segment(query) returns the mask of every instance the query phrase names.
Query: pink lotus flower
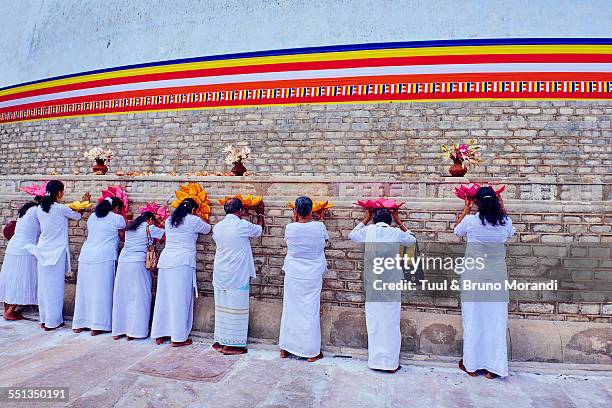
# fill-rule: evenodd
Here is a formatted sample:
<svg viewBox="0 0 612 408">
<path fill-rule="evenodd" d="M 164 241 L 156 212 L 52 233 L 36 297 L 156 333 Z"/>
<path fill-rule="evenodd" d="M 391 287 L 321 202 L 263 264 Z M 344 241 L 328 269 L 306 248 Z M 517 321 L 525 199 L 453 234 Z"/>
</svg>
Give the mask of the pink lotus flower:
<svg viewBox="0 0 612 408">
<path fill-rule="evenodd" d="M 467 198 L 473 198 L 481 187 L 486 187 L 480 185 L 477 183 L 470 184 L 472 185 L 466 184 L 462 184 L 456 187 L 454 192 L 457 197 L 463 200 Z M 504 185 L 498 189 L 493 188 L 498 196 L 505 190 L 506 186 Z M 487 185 L 488 188 L 493 186 Z"/>
<path fill-rule="evenodd" d="M 128 206 L 128 199 L 127 194 L 125 190 L 122 186 L 108 186 L 107 189 L 102 191 L 102 196 L 98 199 L 98 203 L 108 197 L 116 197 L 120 199 L 123 203 L 123 207 L 120 214 L 127 218 Z"/>
<path fill-rule="evenodd" d="M 167 209 L 163 206 L 155 202 L 150 202 L 152 203 L 147 202 L 145 206 L 139 208 L 139 214 L 143 214 L 145 212 L 151 212 L 161 219 L 162 221 L 166 221 L 166 220 L 170 215 L 170 214 Z"/>
<path fill-rule="evenodd" d="M 46 186 L 48 182 L 45 182 L 41 185 L 33 184 L 29 186 L 19 188 L 21 189 L 19 190 L 33 196 L 44 196 L 46 193 Z"/>
<path fill-rule="evenodd" d="M 398 203 L 391 199 L 380 198 L 376 200 L 369 200 L 365 201 L 363 200 L 359 200 L 355 203 L 359 206 L 366 209 L 377 209 L 381 208 L 394 209 L 399 209 L 405 202 Z"/>
</svg>

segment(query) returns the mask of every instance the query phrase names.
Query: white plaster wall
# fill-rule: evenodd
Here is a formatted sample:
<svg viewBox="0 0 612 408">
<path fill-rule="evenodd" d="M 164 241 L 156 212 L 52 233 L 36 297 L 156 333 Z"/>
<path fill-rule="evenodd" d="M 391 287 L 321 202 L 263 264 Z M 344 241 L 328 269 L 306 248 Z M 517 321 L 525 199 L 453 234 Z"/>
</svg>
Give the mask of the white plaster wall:
<svg viewBox="0 0 612 408">
<path fill-rule="evenodd" d="M 37 79 L 94 69 L 169 59 L 235 52 L 311 46 L 374 42 L 469 38 L 537 37 L 612 37 L 612 0 L 315 0 L 97 0 L 0 0 L 0 87 Z"/>
</svg>

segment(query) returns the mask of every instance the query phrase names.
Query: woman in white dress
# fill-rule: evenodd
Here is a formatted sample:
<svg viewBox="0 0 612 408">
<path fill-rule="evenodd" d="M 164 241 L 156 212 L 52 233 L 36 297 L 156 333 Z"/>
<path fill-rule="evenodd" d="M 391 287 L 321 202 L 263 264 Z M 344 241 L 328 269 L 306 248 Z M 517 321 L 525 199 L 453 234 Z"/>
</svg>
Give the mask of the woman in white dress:
<svg viewBox="0 0 612 408">
<path fill-rule="evenodd" d="M 459 368 L 472 376 L 476 376 L 478 370 L 486 370 L 486 377 L 492 379 L 499 376 L 504 377 L 508 375 L 507 351 L 507 334 L 508 302 L 506 289 L 499 293 L 487 292 L 475 292 L 462 290 L 462 299 L 461 304 L 463 332 L 463 358 L 459 363 Z M 483 271 L 467 271 L 463 274 L 462 279 L 502 282 L 507 278 L 504 243 L 515 234 L 515 230 L 510 219 L 505 212 L 502 201 L 491 187 L 481 187 L 477 192 L 474 199 L 466 199 L 464 208 L 455 225 L 454 233 L 460 237 L 466 237 L 467 242 L 466 257 L 472 257 L 486 255 L 485 267 Z M 479 209 L 475 215 L 470 214 L 474 201 Z"/>
<path fill-rule="evenodd" d="M 119 257 L 113 296 L 112 327 L 113 339 L 117 340 L 126 336 L 129 341 L 135 338 L 147 338 L 149 331 L 151 314 L 152 282 L 151 272 L 146 269 L 146 254 L 148 246 L 153 244 L 156 239 L 161 239 L 165 233 L 164 229 L 155 226 L 156 221 L 160 222 L 153 212 L 145 211 L 126 228 L 124 245 Z"/>
<path fill-rule="evenodd" d="M 87 222 L 88 236 L 81 249 L 79 259 L 74 313 L 72 329 L 75 333 L 79 333 L 86 329 L 91 330 L 92 337 L 112 330 L 113 289 L 116 265 L 118 255 L 119 231 L 124 229 L 126 225 L 125 219 L 119 214 L 124 204 L 118 197 L 108 197 L 99 202 Z"/>
<path fill-rule="evenodd" d="M 306 358 L 310 363 L 324 357 L 321 351 L 320 305 L 320 296 L 322 285 L 322 277 L 327 269 L 327 262 L 325 256 L 325 246 L 329 236 L 326 228 L 323 222 L 314 221 L 312 211 L 313 201 L 308 197 L 302 196 L 295 201 L 294 216 L 294 222 L 287 225 L 285 229 L 285 239 L 287 246 L 287 254 L 284 261 L 283 269 L 285 273 L 284 284 L 283 307 L 279 338 L 280 358 L 286 358 L 290 355 Z M 324 214 L 324 209 L 319 216 L 322 221 Z"/>
<path fill-rule="evenodd" d="M 367 210 L 365 217 L 349 234 L 349 239 L 354 242 L 365 243 L 364 250 L 364 286 L 366 286 L 366 299 L 365 304 L 366 326 L 368 337 L 368 365 L 370 369 L 395 373 L 401 368 L 399 361 L 401 345 L 401 293 L 394 291 L 392 295 L 384 300 L 373 295 L 372 284 L 368 279 L 374 275 L 367 268 L 372 266 L 374 258 L 395 258 L 400 251 L 400 245 L 411 245 L 416 242 L 416 238 L 407 228 L 400 219 L 398 209 L 379 208 L 374 210 Z M 397 282 L 403 278 L 403 272 L 395 268 L 385 270 L 386 280 L 390 282 Z M 392 221 L 396 223 L 399 227 L 391 227 Z"/>
<path fill-rule="evenodd" d="M 197 291 L 196 278 L 196 242 L 199 234 L 208 234 L 211 230 L 210 224 L 194 214 L 198 206 L 195 200 L 188 198 L 182 201 L 165 223 L 166 243 L 158 263 L 158 278 L 151 334 L 159 346 L 166 340 L 171 340 L 173 348 L 192 344 L 192 340 L 188 338 L 192 327 L 193 319 L 193 307 L 194 291 Z"/>
<path fill-rule="evenodd" d="M 25 245 L 24 249 L 34 255 L 37 259 L 39 320 L 42 328 L 48 331 L 55 329 L 64 325 L 63 318 L 64 291 L 65 285 L 65 275 L 70 269 L 70 256 L 68 236 L 68 219 L 79 221 L 83 212 L 75 212 L 65 205 L 60 203 L 64 196 L 64 184 L 58 180 L 52 180 L 46 186 L 46 192 L 35 212 L 40 226 L 41 232 L 37 245 L 31 244 Z M 90 200 L 87 192 L 83 197 L 83 201 Z"/>
<path fill-rule="evenodd" d="M 36 245 L 40 232 L 40 226 L 36 214 L 36 207 L 39 203 L 41 197 L 37 197 L 37 201 L 32 201 L 25 204 L 20 208 L 14 234 L 6 247 L 4 259 L 0 273 L 0 301 L 4 302 L 4 320 L 19 320 L 23 317 L 15 309 L 19 305 L 37 305 L 37 268 L 36 257 L 23 248 L 27 245 Z"/>
</svg>

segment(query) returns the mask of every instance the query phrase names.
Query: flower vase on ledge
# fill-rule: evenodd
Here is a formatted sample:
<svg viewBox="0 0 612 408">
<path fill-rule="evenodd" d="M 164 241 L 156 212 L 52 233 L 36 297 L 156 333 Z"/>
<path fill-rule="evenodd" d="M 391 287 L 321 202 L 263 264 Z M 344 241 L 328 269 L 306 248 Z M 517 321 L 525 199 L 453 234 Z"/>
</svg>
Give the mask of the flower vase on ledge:
<svg viewBox="0 0 612 408">
<path fill-rule="evenodd" d="M 236 176 L 243 176 L 244 174 L 247 170 L 243 164 L 241 160 L 233 163 L 234 165 L 232 169 L 231 168 L 231 173 L 232 173 Z"/>
<path fill-rule="evenodd" d="M 466 174 L 468 169 L 462 165 L 462 161 L 458 159 L 454 159 L 452 164 L 449 169 L 449 173 L 454 177 L 462 177 Z"/>
<path fill-rule="evenodd" d="M 92 168 L 95 174 L 99 174 L 104 175 L 108 172 L 108 168 L 105 164 L 105 160 L 103 159 L 97 159 L 99 158 L 95 159 L 96 163 Z"/>
</svg>

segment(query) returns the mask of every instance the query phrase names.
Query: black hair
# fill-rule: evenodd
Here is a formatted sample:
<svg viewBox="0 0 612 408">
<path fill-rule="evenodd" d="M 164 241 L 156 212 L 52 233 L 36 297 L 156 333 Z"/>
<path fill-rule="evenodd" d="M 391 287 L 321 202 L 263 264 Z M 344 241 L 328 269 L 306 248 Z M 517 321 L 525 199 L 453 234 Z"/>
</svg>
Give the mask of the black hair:
<svg viewBox="0 0 612 408">
<path fill-rule="evenodd" d="M 111 199 L 106 198 L 99 202 L 95 208 L 95 215 L 99 218 L 104 218 L 115 208 L 121 209 L 124 204 L 119 198 L 115 197 L 108 197 Z"/>
<path fill-rule="evenodd" d="M 226 214 L 234 214 L 239 212 L 243 207 L 242 201 L 236 198 L 233 198 L 229 200 L 224 204 L 224 210 Z"/>
<path fill-rule="evenodd" d="M 146 211 L 141 214 L 134 220 L 130 223 L 130 224 L 126 229 L 126 231 L 132 231 L 137 230 L 142 223 L 154 218 L 155 214 L 150 211 Z"/>
<path fill-rule="evenodd" d="M 389 225 L 391 225 L 392 221 L 392 216 L 390 210 L 386 208 L 379 208 L 374 210 L 373 219 L 374 224 L 381 222 L 383 222 Z"/>
<path fill-rule="evenodd" d="M 39 203 L 35 201 L 31 201 L 26 203 L 19 209 L 18 214 L 18 218 L 20 218 L 24 216 L 30 208 L 37 206 Z"/>
<path fill-rule="evenodd" d="M 187 215 L 192 213 L 194 209 L 198 207 L 196 201 L 190 198 L 185 198 L 181 203 L 173 212 L 170 218 L 171 225 L 174 227 L 178 227 L 182 224 L 184 219 Z"/>
<path fill-rule="evenodd" d="M 495 191 L 492 187 L 486 186 L 478 189 L 475 195 L 475 201 L 478 207 L 479 217 L 483 225 L 485 225 L 485 220 L 490 224 L 494 226 L 497 225 L 505 225 L 506 214 L 500 203 Z"/>
<path fill-rule="evenodd" d="M 299 216 L 303 217 L 307 216 L 312 213 L 313 202 L 309 197 L 305 196 L 299 196 L 295 201 L 295 208 L 298 215 Z"/>
<path fill-rule="evenodd" d="M 43 211 L 48 213 L 53 203 L 57 202 L 57 197 L 64 189 L 64 185 L 61 181 L 57 180 L 52 180 L 47 183 L 46 188 L 46 192 L 45 196 L 41 200 L 40 205 Z"/>
</svg>

